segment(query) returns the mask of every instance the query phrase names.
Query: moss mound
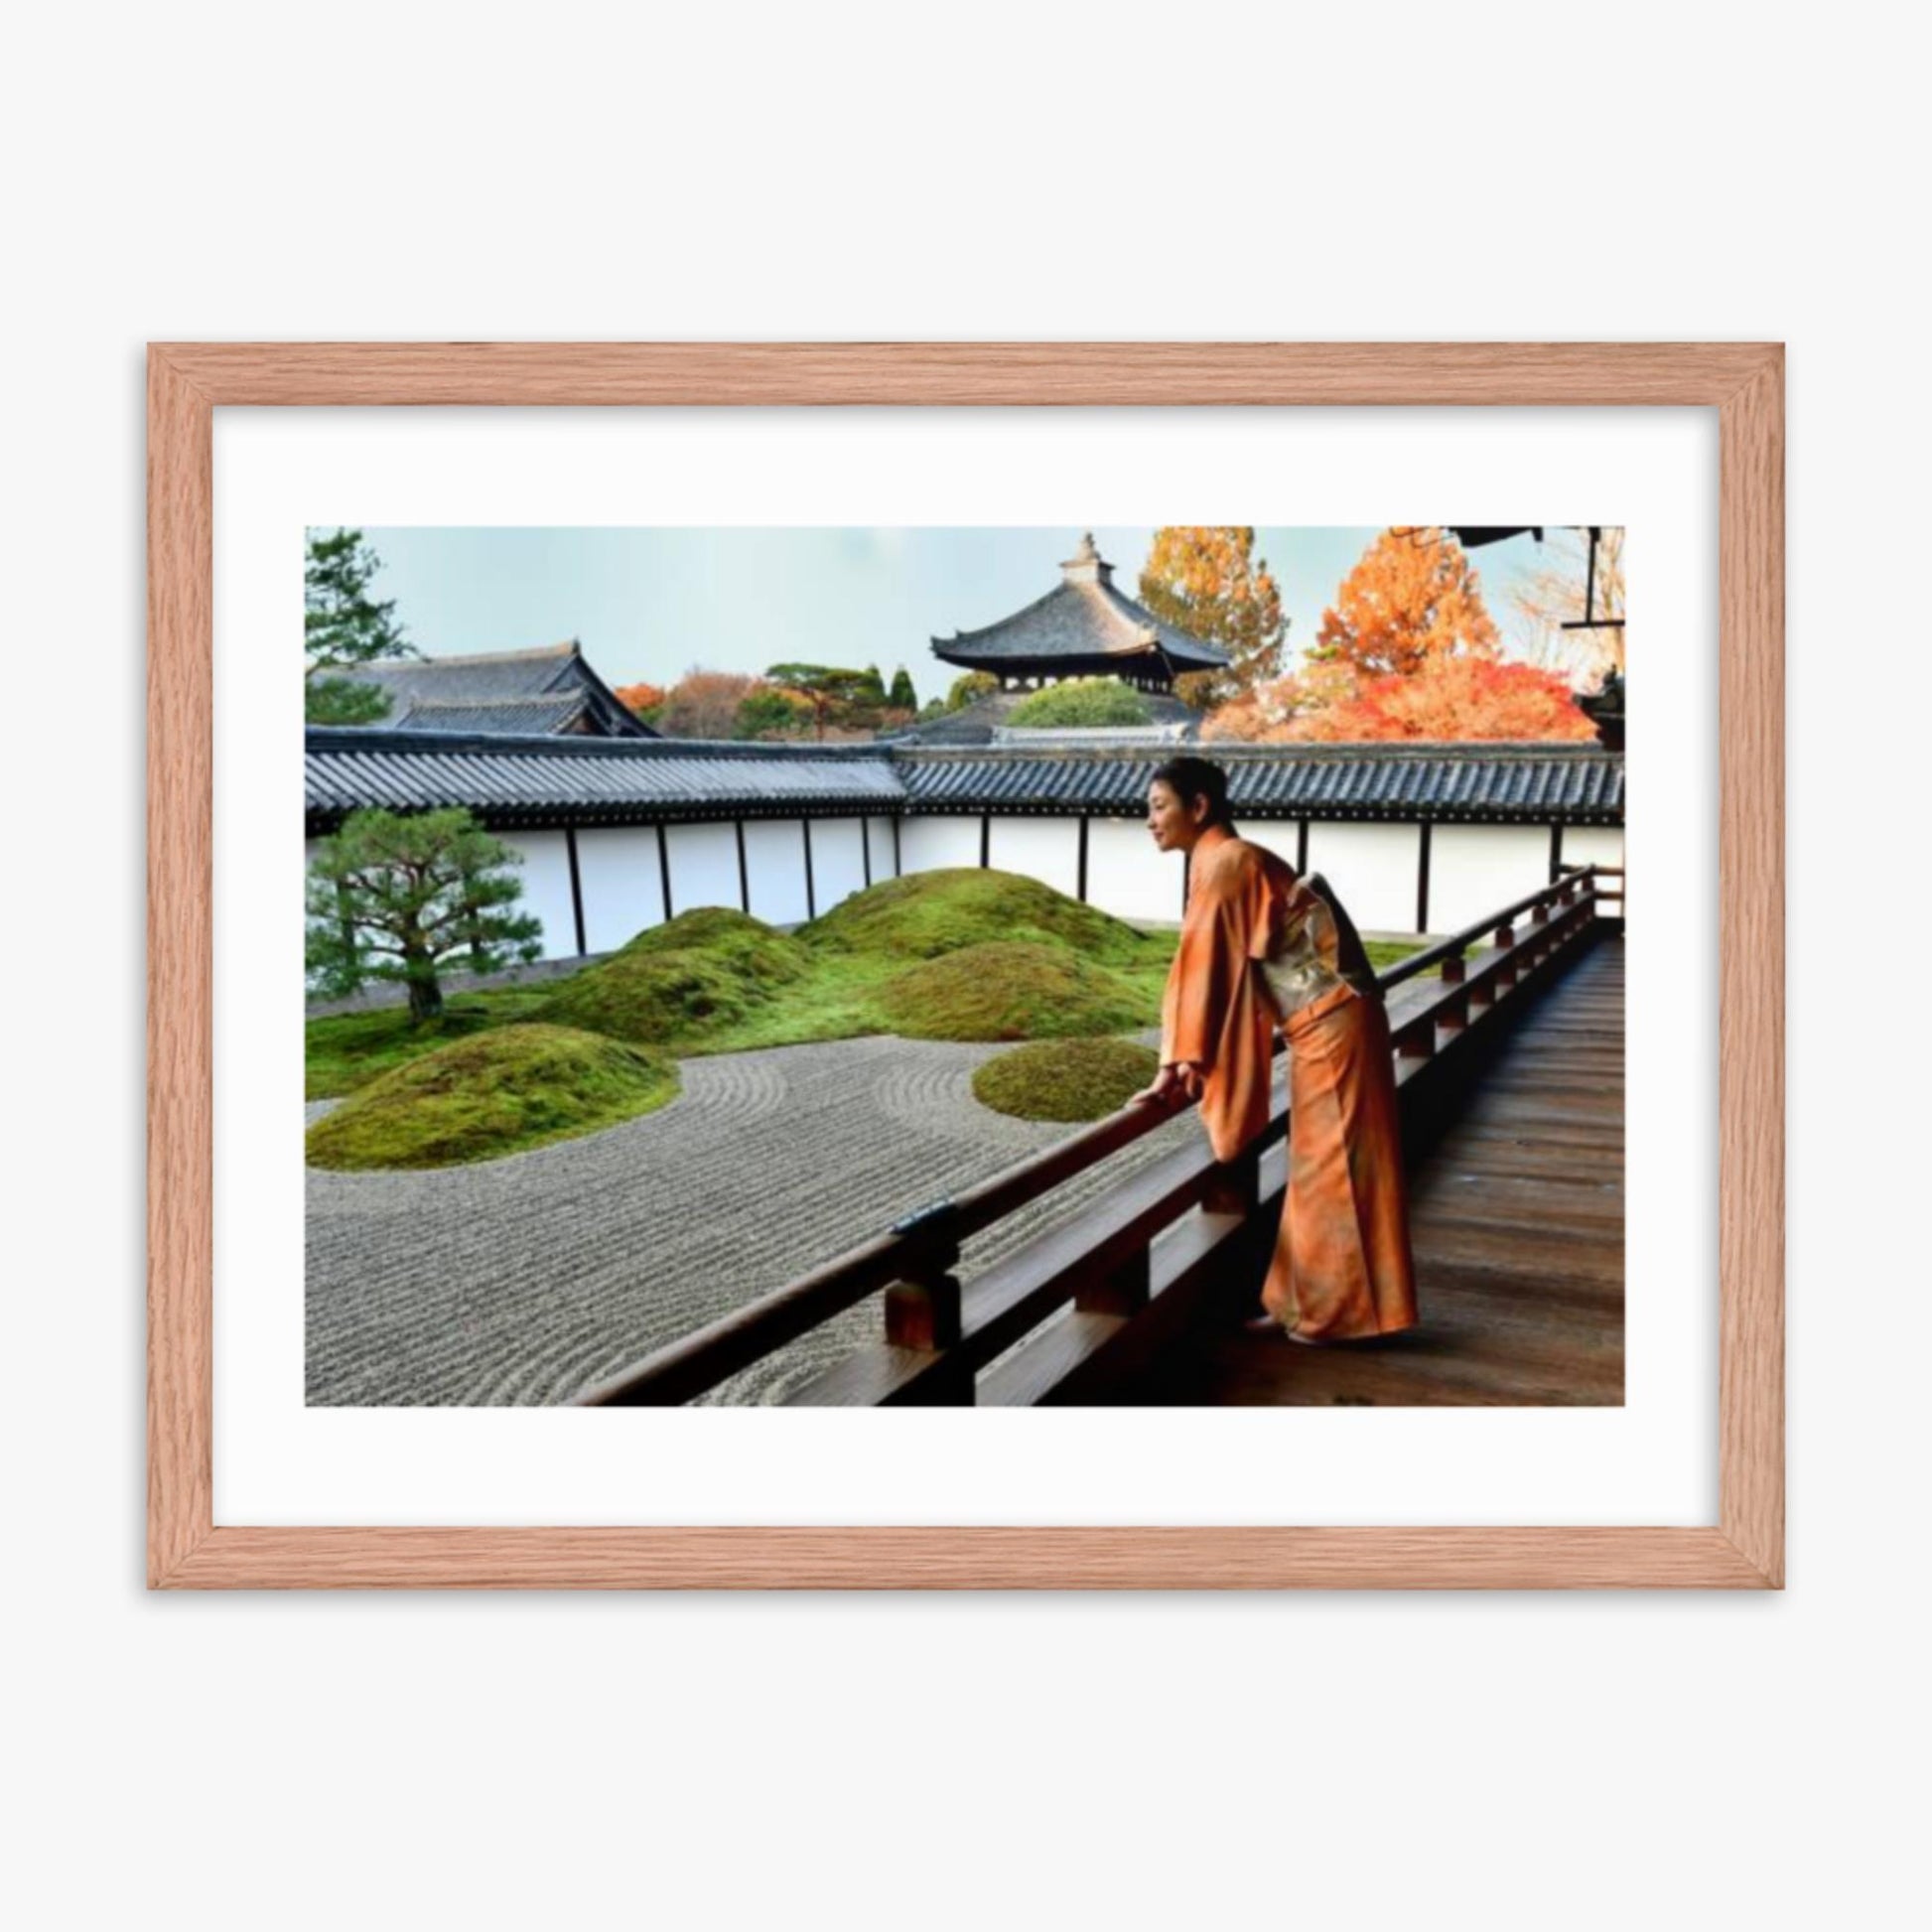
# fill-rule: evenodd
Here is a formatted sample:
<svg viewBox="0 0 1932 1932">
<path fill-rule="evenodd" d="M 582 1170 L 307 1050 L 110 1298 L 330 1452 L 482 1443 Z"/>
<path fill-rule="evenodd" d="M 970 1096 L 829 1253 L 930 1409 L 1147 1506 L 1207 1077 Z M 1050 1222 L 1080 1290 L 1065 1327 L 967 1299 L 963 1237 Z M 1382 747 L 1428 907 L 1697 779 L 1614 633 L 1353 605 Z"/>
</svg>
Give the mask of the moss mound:
<svg viewBox="0 0 1932 1932">
<path fill-rule="evenodd" d="M 549 1025 L 514 1025 L 432 1050 L 370 1083 L 308 1130 L 307 1157 L 312 1166 L 339 1170 L 431 1169 L 482 1161 L 583 1135 L 642 1114 L 672 1098 L 679 1088 L 675 1063 L 608 1038 Z"/>
<path fill-rule="evenodd" d="M 952 868 L 918 873 L 883 883 L 850 897 L 825 914 L 798 929 L 795 937 L 813 947 L 850 952 L 887 953 L 924 960 L 991 941 L 1012 940 L 1064 945 L 1103 965 L 1143 965 L 1162 944 L 1126 923 L 1035 880 L 992 869 Z"/>
<path fill-rule="evenodd" d="M 976 1069 L 971 1083 L 976 1099 L 991 1109 L 1023 1119 L 1061 1122 L 1093 1122 L 1118 1110 L 1135 1093 L 1151 1083 L 1159 1070 L 1159 1055 L 1154 1049 L 1123 1038 L 1078 1038 L 1039 1040 L 995 1056 Z"/>
<path fill-rule="evenodd" d="M 809 956 L 796 940 L 744 913 L 730 908 L 701 906 L 638 935 L 613 956 L 573 976 L 534 1014 L 537 1021 L 649 1044 L 694 1037 L 735 1024 L 765 1005 L 808 970 Z"/>
<path fill-rule="evenodd" d="M 312 1020 L 306 1026 L 306 1097 L 311 1100 L 344 1096 L 424 1053 L 498 1027 L 529 1012 L 550 997 L 551 988 L 538 986 L 457 996 L 447 1000 L 440 1019 L 420 1026 L 412 1024 L 406 1007 L 396 1006 Z"/>
<path fill-rule="evenodd" d="M 908 1037 L 959 1040 L 1028 1039 L 1097 1035 L 1155 1024 L 1159 1003 L 1105 968 L 1091 964 L 1061 944 L 1005 940 L 964 947 L 899 973 L 880 987 L 878 1004 L 895 1031 Z"/>
</svg>

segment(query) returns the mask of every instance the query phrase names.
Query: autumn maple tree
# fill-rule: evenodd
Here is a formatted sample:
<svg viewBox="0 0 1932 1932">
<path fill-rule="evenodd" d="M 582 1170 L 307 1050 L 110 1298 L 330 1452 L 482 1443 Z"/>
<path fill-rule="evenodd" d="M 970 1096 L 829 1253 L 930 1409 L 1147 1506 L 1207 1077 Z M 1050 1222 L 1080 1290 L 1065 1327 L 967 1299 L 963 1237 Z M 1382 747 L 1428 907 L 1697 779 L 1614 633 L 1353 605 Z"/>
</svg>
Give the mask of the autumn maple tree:
<svg viewBox="0 0 1932 1932">
<path fill-rule="evenodd" d="M 1342 661 L 1363 677 L 1416 671 L 1432 658 L 1459 654 L 1494 657 L 1499 649 L 1499 634 L 1482 599 L 1478 578 L 1460 545 L 1440 527 L 1396 527 L 1383 531 L 1341 583 L 1335 605 L 1325 611 L 1312 655 L 1318 660 Z"/>
<path fill-rule="evenodd" d="M 1595 725 L 1578 706 L 1563 677 L 1527 663 L 1474 654 L 1445 654 L 1429 658 L 1418 670 L 1359 679 L 1350 693 L 1335 702 L 1305 708 L 1291 716 L 1283 735 L 1304 742 L 1367 742 L 1401 740 L 1467 741 L 1583 741 L 1596 738 Z"/>
<path fill-rule="evenodd" d="M 668 738 L 726 739 L 732 737 L 741 702 L 760 684 L 752 674 L 708 670 L 694 665 L 666 692 L 656 720 L 657 729 Z"/>
<path fill-rule="evenodd" d="M 1175 680 L 1175 691 L 1190 703 L 1207 707 L 1226 702 L 1276 674 L 1287 629 L 1278 582 L 1254 552 L 1254 528 L 1234 526 L 1166 526 L 1157 530 L 1139 581 L 1139 601 L 1160 621 L 1227 650 L 1230 662 L 1223 668 L 1184 673 Z"/>
<path fill-rule="evenodd" d="M 648 682 L 614 687 L 614 694 L 627 710 L 648 722 L 653 722 L 654 714 L 663 706 L 667 694 L 664 688 Z"/>
</svg>

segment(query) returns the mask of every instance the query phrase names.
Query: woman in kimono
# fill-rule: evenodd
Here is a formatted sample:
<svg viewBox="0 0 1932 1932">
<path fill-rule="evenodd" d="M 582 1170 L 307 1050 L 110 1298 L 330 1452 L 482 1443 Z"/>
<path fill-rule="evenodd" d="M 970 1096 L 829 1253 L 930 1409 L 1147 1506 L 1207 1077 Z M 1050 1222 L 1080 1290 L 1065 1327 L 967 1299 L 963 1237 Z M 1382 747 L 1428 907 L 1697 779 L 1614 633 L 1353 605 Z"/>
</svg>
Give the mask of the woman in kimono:
<svg viewBox="0 0 1932 1932">
<path fill-rule="evenodd" d="M 1285 1033 L 1291 1057 L 1288 1180 L 1281 1226 L 1253 1329 L 1308 1343 L 1357 1339 L 1411 1327 L 1418 1319 L 1390 1034 L 1381 992 L 1352 924 L 1277 855 L 1236 835 L 1228 809 L 1225 770 L 1206 759 L 1181 756 L 1160 766 L 1148 789 L 1149 829 L 1158 848 L 1189 855 L 1188 901 L 1164 1000 L 1160 1074 L 1136 1099 L 1171 1106 L 1196 1100 L 1215 1158 L 1229 1161 L 1267 1124 L 1274 1030 Z"/>
</svg>

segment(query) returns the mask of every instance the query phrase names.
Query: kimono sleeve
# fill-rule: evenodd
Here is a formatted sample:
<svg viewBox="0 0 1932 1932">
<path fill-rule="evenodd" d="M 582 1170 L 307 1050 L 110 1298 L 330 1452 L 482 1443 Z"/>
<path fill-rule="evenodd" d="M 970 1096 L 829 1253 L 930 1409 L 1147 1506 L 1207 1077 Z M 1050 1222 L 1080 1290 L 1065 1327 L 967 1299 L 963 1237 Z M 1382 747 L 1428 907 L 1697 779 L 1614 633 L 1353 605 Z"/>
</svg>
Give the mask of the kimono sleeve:
<svg viewBox="0 0 1932 1932">
<path fill-rule="evenodd" d="M 1203 878 L 1185 916 L 1164 997 L 1161 1064 L 1192 1062 L 1211 1065 L 1221 1057 L 1229 1020 L 1240 1003 L 1252 960 L 1266 955 L 1264 926 L 1274 899 L 1265 872 L 1251 864 L 1221 864 Z"/>
</svg>

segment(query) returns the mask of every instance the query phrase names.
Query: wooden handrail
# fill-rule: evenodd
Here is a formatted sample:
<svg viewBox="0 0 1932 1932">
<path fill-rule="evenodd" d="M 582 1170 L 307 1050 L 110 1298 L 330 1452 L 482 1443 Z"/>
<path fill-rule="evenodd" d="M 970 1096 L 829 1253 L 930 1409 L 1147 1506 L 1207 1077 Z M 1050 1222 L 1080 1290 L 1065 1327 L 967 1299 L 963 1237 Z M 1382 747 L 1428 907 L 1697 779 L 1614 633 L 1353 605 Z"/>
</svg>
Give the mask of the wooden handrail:
<svg viewBox="0 0 1932 1932">
<path fill-rule="evenodd" d="M 888 1319 L 920 1328 L 924 1345 L 909 1352 L 931 1358 L 910 1365 L 921 1372 L 949 1359 L 954 1400 L 971 1400 L 970 1384 L 960 1393 L 957 1376 L 988 1359 L 979 1321 L 962 1328 L 960 1285 L 952 1274 L 961 1242 L 1176 1117 L 1173 1109 L 1135 1103 L 951 1197 L 932 1202 L 794 1281 L 653 1352 L 641 1362 L 576 1396 L 575 1406 L 658 1406 L 684 1403 L 882 1289 L 889 1292 Z M 1440 943 L 1377 974 L 1384 991 L 1438 965 L 1446 966 L 1444 991 L 1404 1018 L 1393 1037 L 1399 1056 L 1428 1058 L 1438 1030 L 1466 1027 L 1471 1004 L 1490 1003 L 1594 913 L 1594 875 L 1622 870 L 1591 865 L 1574 870 Z M 1227 1204 L 1252 1195 L 1254 1162 L 1287 1134 L 1284 1110 L 1229 1164 L 1216 1163 L 1195 1150 L 1180 1168 L 1169 1169 L 1162 1226 L 1197 1203 Z M 1447 971 L 1469 945 L 1492 933 L 1498 944 L 1466 975 Z M 1526 910 L 1536 917 L 1520 940 L 1511 921 Z M 1159 1225 L 1136 1231 L 1142 1258 Z M 901 1288 L 911 1290 L 914 1309 L 890 1305 Z M 1044 1314 L 1074 1291 L 1050 1296 Z M 1287 1040 L 1277 1033 L 1272 1051 L 1283 1053 Z M 1563 908 L 1560 920 L 1548 917 L 1553 902 Z"/>
</svg>

